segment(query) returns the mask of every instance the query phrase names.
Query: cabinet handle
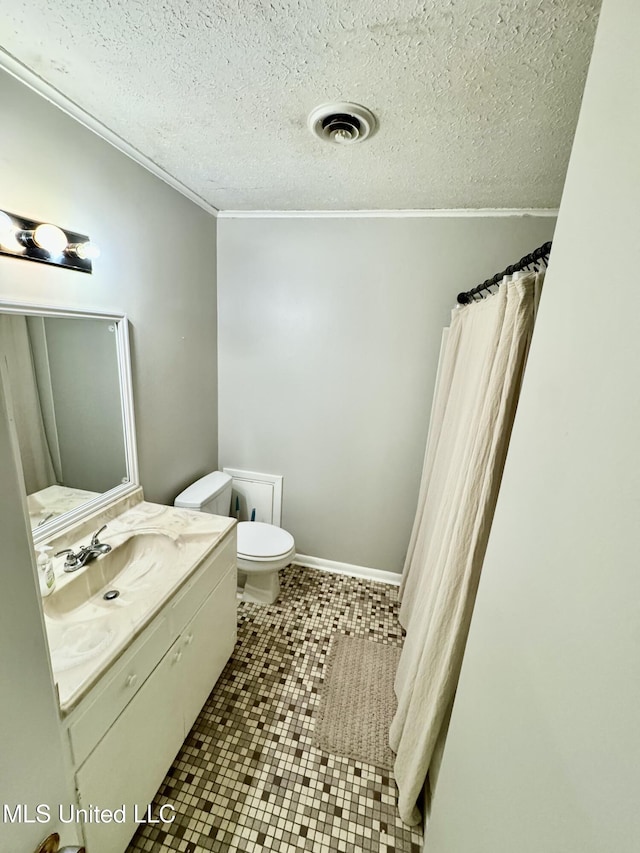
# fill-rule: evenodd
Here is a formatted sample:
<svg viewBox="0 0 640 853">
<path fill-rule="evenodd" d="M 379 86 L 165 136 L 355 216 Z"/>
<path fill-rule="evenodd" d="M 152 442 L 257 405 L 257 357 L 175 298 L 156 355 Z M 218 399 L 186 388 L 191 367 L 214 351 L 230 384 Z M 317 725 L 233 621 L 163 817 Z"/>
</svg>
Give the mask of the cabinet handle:
<svg viewBox="0 0 640 853">
<path fill-rule="evenodd" d="M 194 639 L 193 634 L 189 634 L 186 638 L 186 645 L 191 645 Z"/>
<path fill-rule="evenodd" d="M 127 678 L 125 684 L 127 688 L 133 687 L 137 682 L 138 678 L 137 674 L 130 674 Z"/>
<path fill-rule="evenodd" d="M 173 659 L 173 663 L 176 664 L 179 662 L 182 656 L 182 651 L 178 650 L 174 655 Z"/>
</svg>

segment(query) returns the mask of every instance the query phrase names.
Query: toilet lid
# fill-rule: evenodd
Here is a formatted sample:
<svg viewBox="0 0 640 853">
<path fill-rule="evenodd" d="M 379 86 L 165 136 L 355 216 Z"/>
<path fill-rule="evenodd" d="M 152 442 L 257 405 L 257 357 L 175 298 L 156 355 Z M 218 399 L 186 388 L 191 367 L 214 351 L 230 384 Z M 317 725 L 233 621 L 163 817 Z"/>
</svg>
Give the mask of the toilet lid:
<svg viewBox="0 0 640 853">
<path fill-rule="evenodd" d="M 237 526 L 237 549 L 239 555 L 248 557 L 263 558 L 277 557 L 288 553 L 294 546 L 294 539 L 288 532 L 274 525 L 260 522 L 240 522 Z"/>
</svg>

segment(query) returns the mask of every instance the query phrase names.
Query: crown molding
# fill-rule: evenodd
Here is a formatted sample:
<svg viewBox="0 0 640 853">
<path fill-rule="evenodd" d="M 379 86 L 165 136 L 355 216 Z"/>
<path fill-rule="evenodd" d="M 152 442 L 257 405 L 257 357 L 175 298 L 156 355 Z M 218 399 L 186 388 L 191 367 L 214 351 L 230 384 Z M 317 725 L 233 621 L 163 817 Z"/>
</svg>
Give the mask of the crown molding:
<svg viewBox="0 0 640 853">
<path fill-rule="evenodd" d="M 217 209 L 141 152 L 103 124 L 96 118 L 78 105 L 6 51 L 0 48 L 0 68 L 38 94 L 102 139 L 211 215 L 218 216 Z"/>
<path fill-rule="evenodd" d="M 351 210 L 266 210 L 262 211 L 250 210 L 220 210 L 217 215 L 221 219 L 254 219 L 325 218 L 435 218 L 538 217 L 557 218 L 558 208 L 517 208 L 513 209 L 501 208 L 465 208 L 459 209 Z"/>
</svg>

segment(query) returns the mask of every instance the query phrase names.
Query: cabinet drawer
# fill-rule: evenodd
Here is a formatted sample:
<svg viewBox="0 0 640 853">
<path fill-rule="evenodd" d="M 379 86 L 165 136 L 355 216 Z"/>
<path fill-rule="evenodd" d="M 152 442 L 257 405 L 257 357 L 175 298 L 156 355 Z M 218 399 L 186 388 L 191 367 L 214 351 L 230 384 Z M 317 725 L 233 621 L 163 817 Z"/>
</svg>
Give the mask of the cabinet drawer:
<svg viewBox="0 0 640 853">
<path fill-rule="evenodd" d="M 68 725 L 75 766 L 80 766 L 104 734 L 138 691 L 170 645 L 169 625 L 165 617 L 154 621 L 151 625 L 113 667 L 112 675 L 107 674 L 93 697 L 91 693 L 83 703 L 80 716 Z"/>
<path fill-rule="evenodd" d="M 170 614 L 172 637 L 176 637 L 183 629 L 208 596 L 237 561 L 236 533 L 235 528 L 223 547 L 208 558 L 203 566 L 195 572 L 175 598 L 170 610 Z"/>
</svg>

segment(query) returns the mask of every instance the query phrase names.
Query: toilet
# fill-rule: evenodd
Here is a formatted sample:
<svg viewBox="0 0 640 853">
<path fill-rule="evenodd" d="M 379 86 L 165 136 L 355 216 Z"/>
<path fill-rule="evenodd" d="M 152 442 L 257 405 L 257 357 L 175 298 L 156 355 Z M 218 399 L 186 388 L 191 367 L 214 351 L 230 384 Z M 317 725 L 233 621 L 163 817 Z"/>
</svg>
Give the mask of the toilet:
<svg viewBox="0 0 640 853">
<path fill-rule="evenodd" d="M 243 600 L 266 605 L 275 602 L 280 592 L 278 571 L 291 563 L 295 554 L 295 544 L 293 536 L 278 526 L 261 522 L 239 522 L 237 526 L 237 559 L 239 571 L 247 574 L 243 594 Z M 176 498 L 173 506 L 225 516 L 230 515 L 232 492 L 232 478 L 223 472 L 215 471 L 203 477 L 188 487 Z"/>
</svg>

